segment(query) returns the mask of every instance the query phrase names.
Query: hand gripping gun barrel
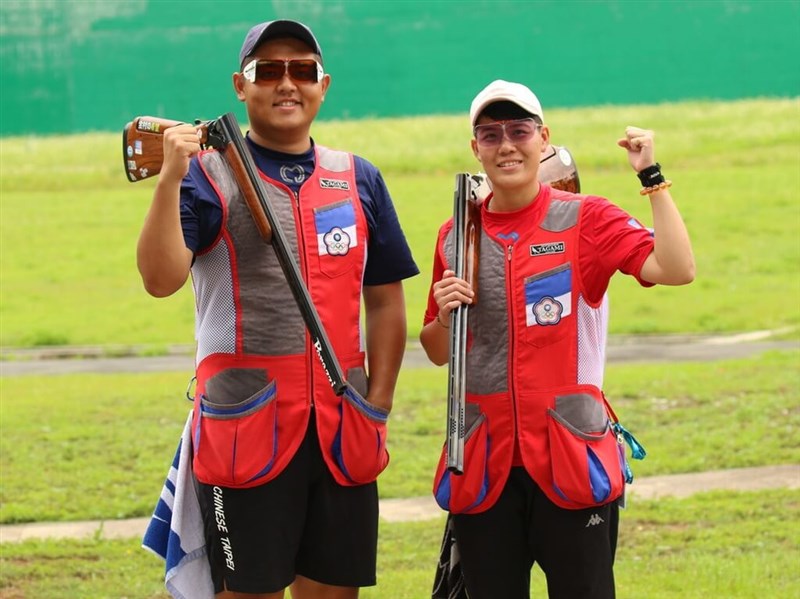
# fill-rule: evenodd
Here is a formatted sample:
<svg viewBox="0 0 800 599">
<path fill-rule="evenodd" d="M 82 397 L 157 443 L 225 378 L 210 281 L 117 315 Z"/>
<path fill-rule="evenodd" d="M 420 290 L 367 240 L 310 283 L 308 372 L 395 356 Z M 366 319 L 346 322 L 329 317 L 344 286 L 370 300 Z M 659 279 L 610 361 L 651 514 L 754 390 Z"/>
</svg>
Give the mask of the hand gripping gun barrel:
<svg viewBox="0 0 800 599">
<path fill-rule="evenodd" d="M 480 251 L 480 205 L 490 189 L 490 182 L 483 174 L 458 173 L 456 177 L 454 197 L 453 224 L 454 258 L 453 269 L 456 276 L 470 283 L 475 294 L 471 305 L 461 305 L 450 313 L 450 353 L 448 369 L 447 414 L 447 435 L 446 445 L 447 469 L 456 474 L 464 474 L 464 456 L 466 404 L 466 364 L 467 326 L 470 307 L 477 304 L 478 296 L 478 267 Z M 580 193 L 580 183 L 577 169 L 570 153 L 565 147 L 550 145 L 543 153 L 540 163 L 539 181 L 557 189 L 574 193 Z"/>
<path fill-rule="evenodd" d="M 285 277 L 301 313 L 322 366 L 335 393 L 341 396 L 348 386 L 337 358 L 305 284 L 282 227 L 271 206 L 269 198 L 241 132 L 240 127 L 233 113 L 228 113 L 216 119 L 196 124 L 201 147 L 212 147 L 221 153 L 231 170 L 241 190 L 259 233 L 264 241 L 272 245 Z M 127 124 L 123 131 L 123 154 L 126 171 L 129 181 L 134 182 L 157 175 L 163 166 L 163 134 L 166 129 L 183 123 L 171 120 L 142 116 Z"/>
</svg>

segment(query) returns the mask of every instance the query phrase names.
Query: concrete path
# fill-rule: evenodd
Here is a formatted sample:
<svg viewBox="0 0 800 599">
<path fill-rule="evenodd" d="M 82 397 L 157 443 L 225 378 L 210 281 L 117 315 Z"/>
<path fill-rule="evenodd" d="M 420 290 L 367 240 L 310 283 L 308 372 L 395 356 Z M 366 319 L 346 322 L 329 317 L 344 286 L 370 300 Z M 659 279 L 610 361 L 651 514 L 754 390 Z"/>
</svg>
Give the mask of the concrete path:
<svg viewBox="0 0 800 599">
<path fill-rule="evenodd" d="M 191 346 L 172 346 L 165 355 L 156 357 L 138 357 L 144 348 L 134 347 L 105 348 L 84 346 L 28 349 L 3 348 L 0 352 L 0 376 L 47 375 L 78 373 L 139 373 L 161 371 L 194 371 L 194 364 Z M 744 334 L 721 336 L 677 335 L 647 336 L 611 336 L 607 346 L 607 363 L 706 361 L 747 357 L 773 349 L 800 349 L 800 340 L 779 340 L 776 336 L 789 331 L 758 331 Z M 420 345 L 412 341 L 407 347 L 403 365 L 405 369 L 431 366 Z M 119 357 L 109 357 L 109 352 L 114 352 Z"/>
<path fill-rule="evenodd" d="M 745 491 L 780 488 L 800 489 L 800 465 L 780 465 L 763 467 L 726 470 L 692 474 L 684 474 L 637 478 L 628 488 L 630 502 L 639 499 L 652 499 L 668 496 L 683 497 L 696 493 L 722 489 Z M 149 521 L 149 517 L 124 520 L 100 520 L 81 522 L 32 523 L 0 526 L 0 543 L 18 542 L 33 539 L 91 538 L 115 539 L 136 537 L 141 538 Z M 421 521 L 441 518 L 444 514 L 431 496 L 413 498 L 380 500 L 380 517 L 389 522 Z"/>
</svg>

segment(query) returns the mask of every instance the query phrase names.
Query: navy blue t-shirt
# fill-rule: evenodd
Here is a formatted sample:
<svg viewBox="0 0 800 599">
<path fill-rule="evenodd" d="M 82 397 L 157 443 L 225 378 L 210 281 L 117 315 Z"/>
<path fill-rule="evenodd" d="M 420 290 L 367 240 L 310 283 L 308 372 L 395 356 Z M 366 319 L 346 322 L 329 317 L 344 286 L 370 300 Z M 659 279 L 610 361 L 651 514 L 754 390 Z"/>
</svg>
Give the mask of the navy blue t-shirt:
<svg viewBox="0 0 800 599">
<path fill-rule="evenodd" d="M 364 277 L 364 285 L 380 285 L 398 281 L 415 275 L 419 273 L 400 225 L 390 196 L 379 170 L 368 161 L 358 156 L 354 156 L 355 177 L 359 196 L 369 228 L 369 240 Z M 195 254 L 207 248 L 218 236 L 222 218 L 221 202 L 216 193 L 203 174 L 196 158 L 191 161 L 189 172 L 182 183 L 180 205 L 182 226 L 186 246 Z M 257 145 L 247 136 L 247 142 L 257 167 L 271 179 L 282 182 L 296 194 L 314 170 L 315 153 L 312 139 L 312 147 L 305 153 L 298 155 L 276 152 Z"/>
</svg>

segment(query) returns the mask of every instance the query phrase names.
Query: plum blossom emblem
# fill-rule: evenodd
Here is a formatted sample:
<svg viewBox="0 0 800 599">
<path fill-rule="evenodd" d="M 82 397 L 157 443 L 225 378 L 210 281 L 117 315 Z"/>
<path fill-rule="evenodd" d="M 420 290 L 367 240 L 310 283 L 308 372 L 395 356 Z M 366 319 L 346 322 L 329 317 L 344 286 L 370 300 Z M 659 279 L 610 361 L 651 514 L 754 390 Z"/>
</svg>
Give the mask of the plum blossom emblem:
<svg viewBox="0 0 800 599">
<path fill-rule="evenodd" d="M 339 227 L 334 227 L 322 237 L 329 255 L 344 255 L 348 253 L 350 245 L 350 236 L 344 230 Z"/>
<path fill-rule="evenodd" d="M 560 321 L 563 310 L 563 305 L 557 300 L 551 297 L 547 296 L 539 300 L 532 308 L 534 316 L 538 324 L 543 325 L 555 325 Z"/>
</svg>

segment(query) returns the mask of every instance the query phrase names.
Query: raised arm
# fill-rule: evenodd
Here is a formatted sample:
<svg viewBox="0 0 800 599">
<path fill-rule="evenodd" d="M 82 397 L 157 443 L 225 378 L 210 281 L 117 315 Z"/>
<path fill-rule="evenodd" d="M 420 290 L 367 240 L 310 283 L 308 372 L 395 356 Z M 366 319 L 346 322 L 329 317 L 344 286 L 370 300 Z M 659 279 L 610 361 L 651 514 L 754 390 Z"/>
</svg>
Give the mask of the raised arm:
<svg viewBox="0 0 800 599">
<path fill-rule="evenodd" d="M 685 224 L 671 195 L 668 187 L 665 186 L 648 194 L 650 200 L 653 218 L 654 238 L 654 249 L 645 261 L 640 272 L 641 278 L 652 283 L 667 285 L 683 285 L 692 282 L 695 276 L 695 265 L 691 243 Z M 656 174 L 656 181 L 660 179 L 660 169 L 657 165 L 655 158 L 653 131 L 630 126 L 625 130 L 625 137 L 617 141 L 619 146 L 627 150 L 629 162 L 637 173 L 647 172 Z"/>
<path fill-rule="evenodd" d="M 180 216 L 180 187 L 183 177 L 187 174 L 191 157 L 200 150 L 197 130 L 190 124 L 168 128 L 164 133 L 164 160 L 149 210 L 139 237 L 137 248 L 137 265 L 147 292 L 156 297 L 169 296 L 181 288 L 188 277 L 193 255 L 191 250 L 185 246 Z"/>
</svg>

